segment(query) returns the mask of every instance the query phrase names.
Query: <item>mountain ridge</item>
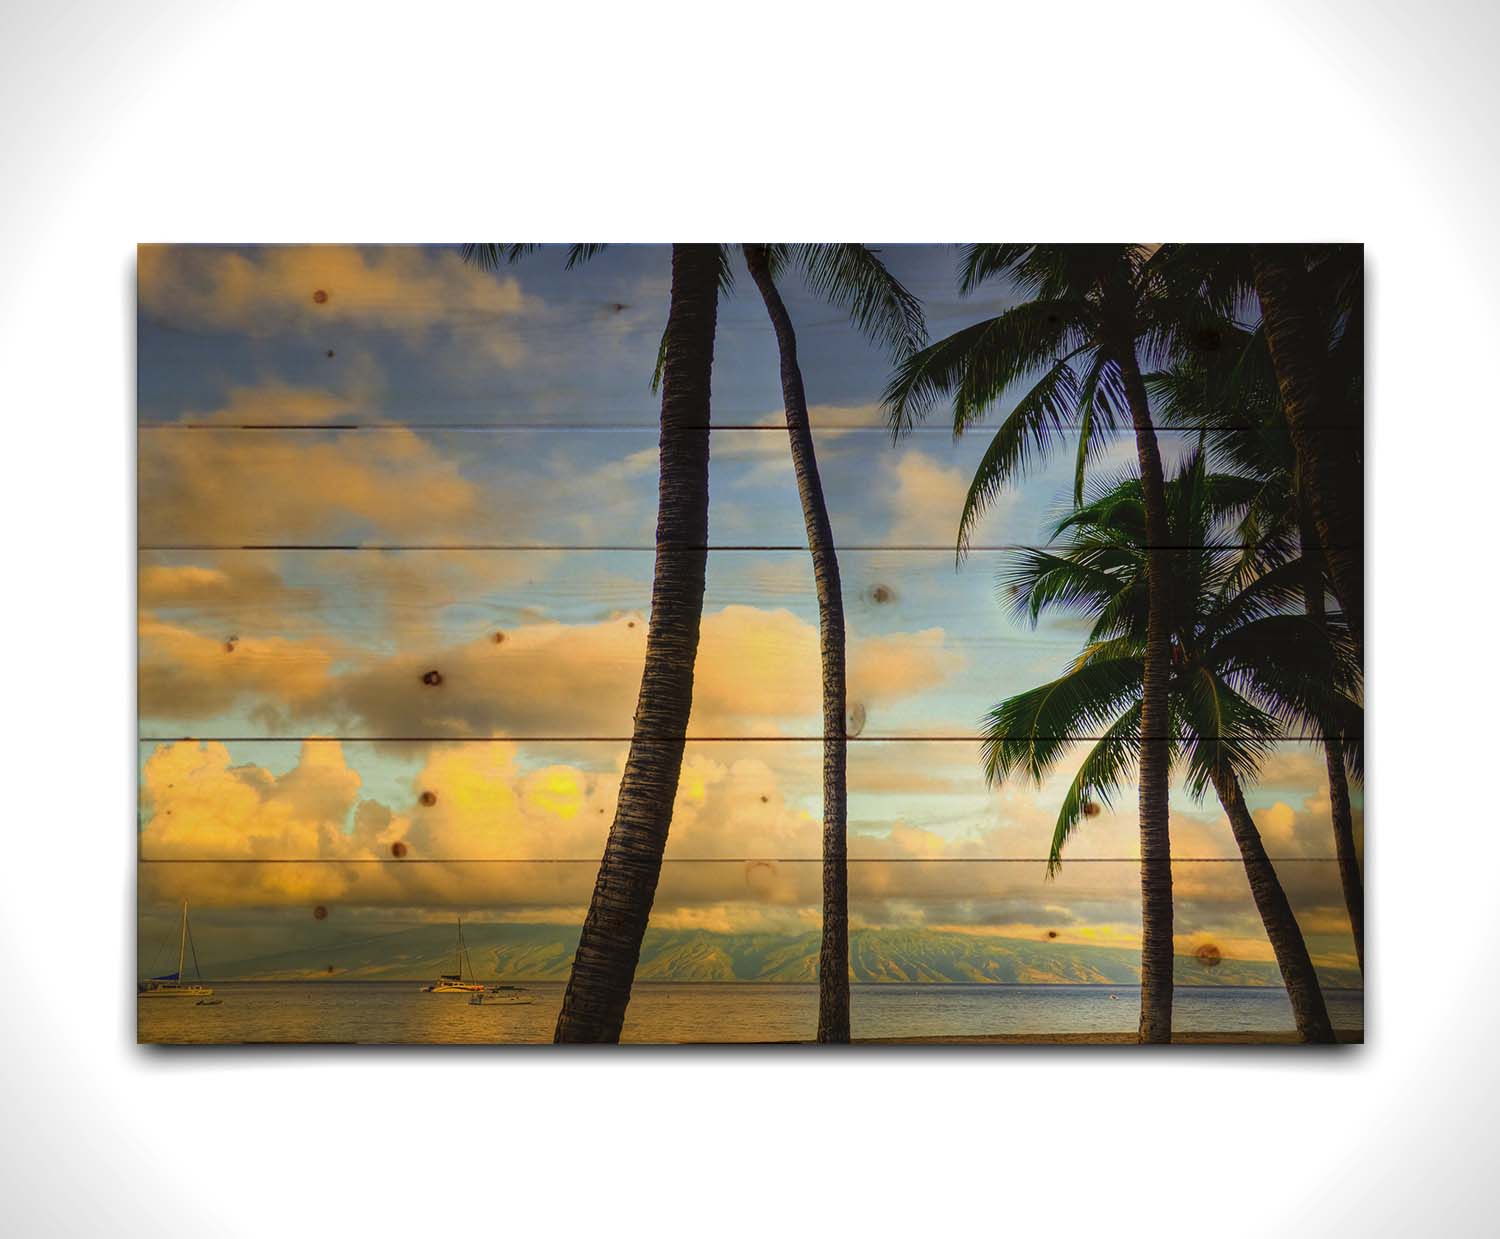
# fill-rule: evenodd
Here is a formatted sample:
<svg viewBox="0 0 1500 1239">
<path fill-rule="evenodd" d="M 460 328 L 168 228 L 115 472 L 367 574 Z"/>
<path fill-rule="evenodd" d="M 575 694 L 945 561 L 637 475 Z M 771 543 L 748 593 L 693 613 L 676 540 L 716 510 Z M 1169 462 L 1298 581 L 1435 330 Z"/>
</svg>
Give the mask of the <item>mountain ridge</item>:
<svg viewBox="0 0 1500 1239">
<path fill-rule="evenodd" d="M 1138 985 L 1140 955 L 1130 948 L 997 937 L 953 930 L 863 929 L 850 932 L 850 978 L 857 983 L 1096 985 Z M 641 981 L 807 983 L 817 980 L 818 933 L 721 933 L 700 929 L 648 929 L 635 978 Z M 293 949 L 227 962 L 204 972 L 220 980 L 427 980 L 454 969 L 454 932 L 451 926 L 436 924 L 386 934 Z M 464 928 L 475 975 L 481 981 L 566 981 L 580 932 L 575 926 L 472 922 Z M 1224 958 L 1211 967 L 1191 955 L 1178 955 L 1174 968 L 1178 985 L 1279 987 L 1282 979 L 1274 962 Z M 1359 989 L 1363 983 L 1357 969 L 1320 968 L 1319 977 L 1326 988 Z"/>
</svg>

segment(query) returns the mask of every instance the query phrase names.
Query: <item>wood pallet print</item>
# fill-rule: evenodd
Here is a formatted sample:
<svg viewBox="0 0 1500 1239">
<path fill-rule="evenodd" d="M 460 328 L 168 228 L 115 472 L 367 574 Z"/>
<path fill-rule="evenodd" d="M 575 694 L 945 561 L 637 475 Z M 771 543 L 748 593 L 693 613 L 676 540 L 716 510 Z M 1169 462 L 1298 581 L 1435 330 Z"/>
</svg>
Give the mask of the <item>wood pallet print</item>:
<svg viewBox="0 0 1500 1239">
<path fill-rule="evenodd" d="M 1363 251 L 1358 245 L 474 245 L 422 246 L 142 246 L 138 255 L 138 1040 L 153 1043 L 1331 1043 L 1363 1040 Z"/>
</svg>

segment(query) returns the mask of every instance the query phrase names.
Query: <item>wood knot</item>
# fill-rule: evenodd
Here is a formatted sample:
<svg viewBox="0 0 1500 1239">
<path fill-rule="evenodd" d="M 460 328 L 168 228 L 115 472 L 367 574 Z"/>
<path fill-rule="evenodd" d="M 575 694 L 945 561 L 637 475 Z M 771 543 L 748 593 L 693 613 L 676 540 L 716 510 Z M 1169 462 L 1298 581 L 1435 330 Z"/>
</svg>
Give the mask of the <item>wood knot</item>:
<svg viewBox="0 0 1500 1239">
<path fill-rule="evenodd" d="M 1091 799 L 1085 799 L 1081 806 L 1081 811 L 1084 816 L 1090 818 L 1097 817 L 1101 811 L 1101 806 L 1095 801 Z"/>
<path fill-rule="evenodd" d="M 506 633 L 497 631 L 493 635 L 492 639 L 494 644 L 499 645 L 504 643 L 506 639 Z"/>
<path fill-rule="evenodd" d="M 745 866 L 745 881 L 747 886 L 757 883 L 762 883 L 775 878 L 776 874 L 776 866 L 769 861 L 748 861 Z"/>
<path fill-rule="evenodd" d="M 874 605 L 882 605 L 892 602 L 896 596 L 895 590 L 889 585 L 879 582 L 868 590 L 868 598 Z"/>
<path fill-rule="evenodd" d="M 1218 966 L 1223 958 L 1220 949 L 1212 944 L 1204 944 L 1197 949 L 1195 956 L 1199 964 L 1206 968 L 1213 968 Z"/>
<path fill-rule="evenodd" d="M 392 843 L 390 847 L 391 855 L 396 859 L 404 858 L 408 852 L 408 847 L 405 842 L 398 840 Z"/>
<path fill-rule="evenodd" d="M 1054 940 L 1058 938 L 1058 931 L 1054 930 L 1048 930 L 1046 935 L 1049 940 Z"/>
<path fill-rule="evenodd" d="M 326 906 L 320 904 L 315 906 L 312 911 L 314 919 L 321 921 L 326 919 L 328 915 L 328 910 Z"/>
<path fill-rule="evenodd" d="M 769 796 L 765 794 L 761 794 L 759 799 L 762 804 L 766 804 L 769 803 Z"/>
<path fill-rule="evenodd" d="M 327 291 L 323 289 L 316 289 L 312 295 L 312 300 L 317 304 L 324 304 L 329 300 L 329 295 Z"/>
<path fill-rule="evenodd" d="M 436 793 L 430 790 L 424 790 L 419 797 L 419 803 L 425 807 L 433 807 L 437 802 L 437 797 Z"/>
<path fill-rule="evenodd" d="M 224 641 L 224 650 L 227 654 L 235 652 L 239 640 L 238 636 L 233 634 L 226 637 Z"/>
<path fill-rule="evenodd" d="M 440 686 L 443 682 L 443 676 L 438 670 L 428 670 L 421 678 L 423 684 L 429 686 Z"/>
<path fill-rule="evenodd" d="M 331 348 L 326 350 L 326 357 L 329 359 L 333 359 L 335 356 L 335 350 Z"/>
</svg>

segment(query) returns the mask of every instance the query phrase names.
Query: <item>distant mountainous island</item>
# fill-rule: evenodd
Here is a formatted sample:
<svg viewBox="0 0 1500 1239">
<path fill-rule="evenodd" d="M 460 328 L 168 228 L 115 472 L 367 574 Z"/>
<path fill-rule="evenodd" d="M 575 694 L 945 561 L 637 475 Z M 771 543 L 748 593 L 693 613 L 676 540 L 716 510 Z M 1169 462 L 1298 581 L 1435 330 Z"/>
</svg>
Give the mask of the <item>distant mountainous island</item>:
<svg viewBox="0 0 1500 1239">
<path fill-rule="evenodd" d="M 1140 955 L 1132 949 L 997 937 L 955 931 L 867 929 L 850 932 L 852 979 L 858 983 L 1074 984 L 1138 985 Z M 701 930 L 649 929 L 645 938 L 636 978 L 643 982 L 815 983 L 819 934 L 718 933 Z M 388 934 L 361 937 L 210 966 L 204 975 L 222 980 L 425 980 L 454 969 L 454 928 L 437 923 Z M 578 939 L 577 926 L 469 922 L 463 927 L 477 979 L 488 981 L 566 981 Z M 1281 978 L 1274 962 L 1224 959 L 1210 968 L 1193 956 L 1177 956 L 1175 971 L 1177 985 L 1280 987 Z M 1327 989 L 1361 988 L 1361 977 L 1355 969 L 1322 969 L 1319 976 Z"/>
</svg>

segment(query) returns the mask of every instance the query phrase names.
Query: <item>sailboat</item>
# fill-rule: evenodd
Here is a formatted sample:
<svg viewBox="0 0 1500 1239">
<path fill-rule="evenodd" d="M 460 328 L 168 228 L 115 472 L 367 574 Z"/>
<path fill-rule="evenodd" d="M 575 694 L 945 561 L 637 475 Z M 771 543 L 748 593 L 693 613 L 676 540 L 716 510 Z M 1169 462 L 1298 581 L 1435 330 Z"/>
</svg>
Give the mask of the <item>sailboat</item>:
<svg viewBox="0 0 1500 1239">
<path fill-rule="evenodd" d="M 205 999 L 213 994 L 213 989 L 202 984 L 198 967 L 195 947 L 193 954 L 196 978 L 201 983 L 192 984 L 184 983 L 182 979 L 186 948 L 190 940 L 187 899 L 183 899 L 182 910 L 178 967 L 175 972 L 141 982 L 137 995 L 142 998 L 178 998 Z"/>
<path fill-rule="evenodd" d="M 431 985 L 423 986 L 421 992 L 444 993 L 482 993 L 484 989 L 483 985 L 474 980 L 473 972 L 463 935 L 461 917 L 458 920 L 456 951 L 456 971 L 451 974 L 441 974 L 437 981 Z M 468 982 L 463 979 L 466 968 L 469 976 Z"/>
</svg>

